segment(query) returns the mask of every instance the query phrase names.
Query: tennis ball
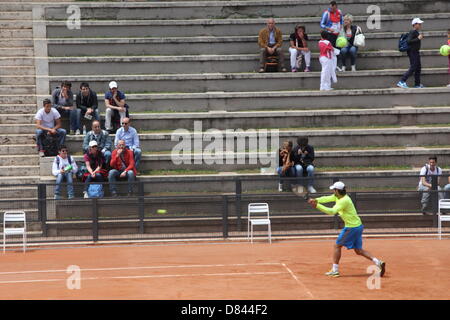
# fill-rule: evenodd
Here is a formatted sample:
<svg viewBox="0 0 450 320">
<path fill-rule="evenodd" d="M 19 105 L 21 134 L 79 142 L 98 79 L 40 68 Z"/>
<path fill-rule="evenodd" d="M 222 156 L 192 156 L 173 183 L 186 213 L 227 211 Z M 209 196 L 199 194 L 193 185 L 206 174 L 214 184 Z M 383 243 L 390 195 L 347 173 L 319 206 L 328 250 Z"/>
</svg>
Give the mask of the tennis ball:
<svg viewBox="0 0 450 320">
<path fill-rule="evenodd" d="M 440 47 L 440 54 L 443 56 L 448 56 L 450 53 L 450 46 L 448 45 L 444 45 Z"/>
<path fill-rule="evenodd" d="M 343 48 L 347 46 L 348 44 L 348 42 L 346 38 L 342 36 L 341 36 L 337 38 L 336 42 L 336 46 L 339 48 Z"/>
<path fill-rule="evenodd" d="M 157 212 L 159 214 L 166 214 L 167 212 L 167 210 L 163 209 L 158 209 Z"/>
</svg>

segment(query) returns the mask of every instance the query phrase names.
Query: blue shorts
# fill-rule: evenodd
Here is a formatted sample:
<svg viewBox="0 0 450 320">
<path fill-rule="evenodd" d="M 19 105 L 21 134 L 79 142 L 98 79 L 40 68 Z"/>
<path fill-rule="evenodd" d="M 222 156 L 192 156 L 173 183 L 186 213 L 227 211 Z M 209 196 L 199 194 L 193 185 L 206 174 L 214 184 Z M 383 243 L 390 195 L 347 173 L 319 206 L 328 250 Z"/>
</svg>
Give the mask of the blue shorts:
<svg viewBox="0 0 450 320">
<path fill-rule="evenodd" d="M 337 246 L 338 245 L 347 247 L 347 249 L 362 249 L 362 235 L 364 227 L 363 225 L 359 225 L 361 226 L 351 228 L 347 227 L 343 228 L 336 241 Z"/>
</svg>

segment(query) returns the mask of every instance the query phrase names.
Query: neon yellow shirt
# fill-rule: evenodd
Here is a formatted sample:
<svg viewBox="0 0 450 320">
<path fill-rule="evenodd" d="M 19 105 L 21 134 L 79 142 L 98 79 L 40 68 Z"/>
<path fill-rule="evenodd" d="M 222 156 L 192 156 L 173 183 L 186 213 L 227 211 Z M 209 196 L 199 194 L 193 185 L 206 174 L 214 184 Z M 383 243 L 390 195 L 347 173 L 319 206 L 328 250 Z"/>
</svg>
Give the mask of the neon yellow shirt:
<svg viewBox="0 0 450 320">
<path fill-rule="evenodd" d="M 317 205 L 317 209 L 329 215 L 339 214 L 340 218 L 344 221 L 346 227 L 357 227 L 362 224 L 361 220 L 357 214 L 357 212 L 351 199 L 348 195 L 346 195 L 340 199 L 334 195 L 326 196 L 320 197 L 316 199 L 318 203 Z M 335 202 L 335 205 L 331 208 L 321 205 L 324 203 L 328 203 L 331 202 Z"/>
</svg>

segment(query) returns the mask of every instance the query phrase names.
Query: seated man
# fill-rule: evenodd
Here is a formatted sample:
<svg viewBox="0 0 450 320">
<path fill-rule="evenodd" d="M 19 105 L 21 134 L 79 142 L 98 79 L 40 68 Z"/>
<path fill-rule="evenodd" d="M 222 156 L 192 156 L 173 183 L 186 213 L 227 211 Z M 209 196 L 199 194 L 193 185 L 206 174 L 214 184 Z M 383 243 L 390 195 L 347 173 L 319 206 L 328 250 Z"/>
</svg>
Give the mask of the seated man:
<svg viewBox="0 0 450 320">
<path fill-rule="evenodd" d="M 90 141 L 96 141 L 99 149 L 105 158 L 106 164 L 109 164 L 111 157 L 112 142 L 111 138 L 106 130 L 102 130 L 100 126 L 100 121 L 94 120 L 92 123 L 92 130 L 86 133 L 84 139 L 82 148 L 84 153 L 88 152 L 89 146 Z"/>
<path fill-rule="evenodd" d="M 279 188 L 279 192 L 286 191 L 292 191 L 288 188 L 283 186 L 286 180 L 281 177 L 294 177 L 296 176 L 295 172 L 294 161 L 293 162 L 294 155 L 292 151 L 293 144 L 292 141 L 284 141 L 282 148 L 279 149 L 279 167 L 277 168 L 277 172 L 280 177 Z M 290 186 L 292 183 L 286 183 Z"/>
<path fill-rule="evenodd" d="M 71 134 L 80 134 L 79 128 L 77 131 L 76 124 L 76 111 L 73 104 L 73 94 L 71 90 L 71 83 L 67 81 L 63 81 L 60 88 L 56 88 L 52 93 L 52 103 L 53 107 L 58 111 L 61 117 L 67 116 L 69 120 L 70 124 L 70 128 Z"/>
<path fill-rule="evenodd" d="M 116 133 L 114 143 L 116 146 L 120 140 L 124 140 L 127 147 L 133 151 L 134 155 L 135 164 L 136 170 L 139 166 L 141 157 L 141 152 L 139 138 L 138 134 L 135 128 L 130 126 L 130 118 L 125 117 L 122 121 L 122 126 Z"/>
<path fill-rule="evenodd" d="M 281 30 L 275 27 L 275 21 L 273 18 L 269 18 L 267 22 L 267 27 L 260 30 L 258 37 L 258 43 L 260 47 L 260 68 L 259 72 L 263 72 L 265 71 L 264 67 L 268 56 L 277 55 L 279 60 L 278 63 L 278 71 L 286 72 L 286 68 L 284 68 L 284 54 L 282 50 L 282 42 L 283 42 Z"/>
<path fill-rule="evenodd" d="M 124 93 L 118 90 L 117 82 L 111 81 L 109 84 L 109 91 L 105 93 L 105 105 L 106 109 L 105 120 L 105 129 L 110 133 L 112 133 L 114 129 L 112 121 L 113 117 L 119 115 L 120 117 L 120 123 L 127 115 L 127 111 L 126 107 L 127 107 L 125 100 L 126 97 Z"/>
<path fill-rule="evenodd" d="M 426 216 L 426 210 L 428 206 L 430 198 L 430 193 L 426 191 L 432 190 L 432 176 L 439 176 L 442 174 L 441 168 L 437 166 L 437 157 L 433 155 L 429 157 L 428 162 L 420 171 L 420 178 L 418 187 L 418 191 L 422 191 L 421 203 L 422 209 L 422 213 Z M 443 195 L 440 191 L 438 194 L 438 198 L 441 199 L 443 198 Z M 438 184 L 437 189 L 441 190 Z M 439 185 L 439 177 L 437 182 Z"/>
<path fill-rule="evenodd" d="M 115 183 L 118 177 L 121 178 L 127 178 L 129 183 L 128 186 L 128 195 L 132 195 L 133 189 L 133 182 L 135 181 L 136 171 L 134 158 L 133 151 L 126 148 L 125 140 L 119 140 L 116 146 L 116 148 L 112 153 L 110 165 L 112 169 L 110 170 L 108 178 L 111 195 L 116 198 L 117 194 L 116 185 Z"/>
<path fill-rule="evenodd" d="M 44 99 L 43 103 L 43 107 L 36 113 L 35 117 L 37 130 L 36 131 L 36 140 L 39 153 L 39 156 L 44 157 L 45 155 L 45 151 L 43 145 L 43 139 L 46 135 L 50 135 L 54 136 L 58 138 L 58 145 L 53 147 L 55 147 L 57 151 L 59 146 L 64 144 L 66 135 L 66 131 L 61 128 L 61 122 L 60 115 L 57 110 L 53 108 L 50 99 Z"/>
<path fill-rule="evenodd" d="M 93 181 L 101 182 L 105 181 L 107 176 L 107 172 L 105 169 L 105 159 L 100 151 L 99 153 L 97 142 L 94 140 L 89 143 L 89 148 L 88 152 L 84 154 L 84 159 L 87 171 L 83 177 L 85 183 L 84 198 L 89 198 L 87 191 L 90 182 Z"/>
<path fill-rule="evenodd" d="M 296 176 L 300 178 L 301 177 L 307 177 L 308 179 L 304 181 L 304 185 L 307 189 L 309 193 L 317 193 L 313 186 L 314 184 L 314 171 L 315 169 L 313 163 L 315 155 L 313 146 L 308 144 L 308 137 L 298 137 L 297 142 L 297 146 L 293 150 L 295 167 L 296 171 Z M 298 187 L 300 188 L 302 179 L 299 179 Z M 300 189 L 296 191 L 301 192 Z"/>
<path fill-rule="evenodd" d="M 54 199 L 57 200 L 61 199 L 61 184 L 65 179 L 67 183 L 67 189 L 68 199 L 73 199 L 74 197 L 73 179 L 73 175 L 77 173 L 78 168 L 76 162 L 73 157 L 68 154 L 68 150 L 65 145 L 61 145 L 59 149 L 59 154 L 55 158 L 52 167 L 52 172 L 55 177 L 56 175 L 56 183 Z"/>
<path fill-rule="evenodd" d="M 76 129 L 78 133 L 81 128 L 81 121 L 82 117 L 83 117 L 89 120 L 96 119 L 94 120 L 99 120 L 98 101 L 96 92 L 95 92 L 89 88 L 89 83 L 83 82 L 80 86 L 80 90 L 77 94 L 76 99 Z"/>
</svg>

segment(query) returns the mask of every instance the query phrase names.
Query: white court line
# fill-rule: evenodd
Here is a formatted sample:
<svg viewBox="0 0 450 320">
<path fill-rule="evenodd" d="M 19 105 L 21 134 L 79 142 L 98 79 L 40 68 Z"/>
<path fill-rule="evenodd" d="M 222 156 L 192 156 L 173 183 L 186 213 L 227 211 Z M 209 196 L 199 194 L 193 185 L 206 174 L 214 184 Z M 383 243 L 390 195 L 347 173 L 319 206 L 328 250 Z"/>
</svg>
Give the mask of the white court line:
<svg viewBox="0 0 450 320">
<path fill-rule="evenodd" d="M 80 269 L 80 271 L 105 271 L 126 270 L 131 270 L 152 269 L 175 268 L 190 268 L 213 267 L 220 267 L 243 266 L 247 266 L 270 265 L 281 265 L 277 262 L 275 263 L 269 262 L 267 263 L 241 264 L 222 264 L 200 265 L 179 265 L 157 266 L 130 267 L 105 268 L 94 268 Z M 68 269 L 57 269 L 55 270 L 42 270 L 20 271 L 4 272 L 0 272 L 0 275 L 17 274 L 21 274 L 44 273 L 55 273 L 62 272 L 66 273 Z"/>
<path fill-rule="evenodd" d="M 313 299 L 314 299 L 314 297 L 310 290 L 304 285 L 296 275 L 292 272 L 290 268 L 289 269 L 285 263 L 281 263 L 281 264 L 290 274 L 298 284 L 302 287 L 303 287 L 304 291 Z"/>
<path fill-rule="evenodd" d="M 131 276 L 104 277 L 93 277 L 85 278 L 81 277 L 79 281 L 92 280 L 99 280 L 122 279 L 130 279 L 153 278 L 163 278 L 186 277 L 191 277 L 195 276 L 199 277 L 212 276 L 238 276 L 261 275 L 286 274 L 283 270 L 278 272 L 254 272 L 232 273 L 224 273 L 190 274 L 182 274 L 160 275 L 153 275 Z M 32 280 L 28 280 L 6 281 L 0 281 L 0 284 L 10 284 L 25 283 L 48 282 L 54 282 L 67 281 L 67 279 L 63 278 L 61 279 L 54 279 Z"/>
</svg>

